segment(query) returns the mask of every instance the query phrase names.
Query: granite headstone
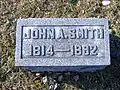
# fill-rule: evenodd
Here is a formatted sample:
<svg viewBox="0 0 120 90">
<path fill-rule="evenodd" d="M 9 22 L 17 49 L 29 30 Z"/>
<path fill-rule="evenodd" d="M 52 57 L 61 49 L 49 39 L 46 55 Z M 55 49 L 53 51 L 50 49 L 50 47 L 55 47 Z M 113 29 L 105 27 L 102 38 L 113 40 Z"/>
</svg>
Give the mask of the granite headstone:
<svg viewBox="0 0 120 90">
<path fill-rule="evenodd" d="M 93 71 L 103 69 L 105 66 L 110 65 L 110 56 L 109 35 L 109 31 L 108 20 L 103 18 L 100 19 L 96 18 L 30 18 L 28 19 L 19 19 L 18 18 L 16 30 L 17 28 L 16 35 L 16 49 L 15 62 L 16 66 L 23 66 L 27 68 L 37 72 L 40 71 L 78 71 L 82 72 L 87 71 Z"/>
</svg>

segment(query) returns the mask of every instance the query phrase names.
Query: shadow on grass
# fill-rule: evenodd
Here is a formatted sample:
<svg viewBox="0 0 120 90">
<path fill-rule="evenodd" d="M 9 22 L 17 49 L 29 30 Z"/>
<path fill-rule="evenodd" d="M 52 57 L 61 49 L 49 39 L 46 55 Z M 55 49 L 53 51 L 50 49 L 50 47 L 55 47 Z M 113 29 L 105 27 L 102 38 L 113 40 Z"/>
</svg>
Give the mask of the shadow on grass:
<svg viewBox="0 0 120 90">
<path fill-rule="evenodd" d="M 111 59 L 111 65 L 108 66 L 104 69 L 99 71 L 88 73 L 89 72 L 83 73 L 79 73 L 71 72 L 71 75 L 65 78 L 63 82 L 69 84 L 67 85 L 71 85 L 80 89 L 86 90 L 90 90 L 88 89 L 93 90 L 119 90 L 120 88 L 120 38 L 116 36 L 112 35 L 110 35 L 110 43 Z M 79 80 L 77 81 L 74 80 L 74 76 L 76 75 L 79 75 Z"/>
</svg>

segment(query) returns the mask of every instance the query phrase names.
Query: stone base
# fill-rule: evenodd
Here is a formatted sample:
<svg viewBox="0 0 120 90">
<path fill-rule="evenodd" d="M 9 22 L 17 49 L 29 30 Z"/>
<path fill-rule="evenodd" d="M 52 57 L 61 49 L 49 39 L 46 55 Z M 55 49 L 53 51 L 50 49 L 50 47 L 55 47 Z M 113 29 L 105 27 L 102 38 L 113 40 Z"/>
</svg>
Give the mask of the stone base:
<svg viewBox="0 0 120 90">
<path fill-rule="evenodd" d="M 65 71 L 65 72 L 69 71 L 78 72 L 93 72 L 97 70 L 100 70 L 105 68 L 105 66 L 69 66 L 71 67 L 65 66 L 67 67 L 63 66 L 59 66 L 53 67 L 49 66 L 48 68 L 48 66 L 44 67 L 41 67 L 37 66 L 39 67 L 35 66 L 27 66 L 29 67 L 25 66 L 27 67 L 22 67 L 24 68 L 31 71 L 32 72 L 42 72 L 47 71 L 60 72 Z"/>
</svg>

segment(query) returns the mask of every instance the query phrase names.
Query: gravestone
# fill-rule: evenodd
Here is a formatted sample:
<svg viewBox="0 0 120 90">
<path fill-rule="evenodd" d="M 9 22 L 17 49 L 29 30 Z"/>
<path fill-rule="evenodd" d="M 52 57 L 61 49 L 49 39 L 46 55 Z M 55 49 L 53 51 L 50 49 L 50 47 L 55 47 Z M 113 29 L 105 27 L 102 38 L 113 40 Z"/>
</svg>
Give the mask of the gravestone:
<svg viewBox="0 0 120 90">
<path fill-rule="evenodd" d="M 78 71 L 82 72 L 87 71 L 93 71 L 103 69 L 105 66 L 110 65 L 110 57 L 109 36 L 109 31 L 108 20 L 103 18 L 102 19 L 94 18 L 38 18 L 30 18 L 28 19 L 20 19 L 17 21 L 16 42 L 16 49 L 15 62 L 16 66 L 23 66 L 28 69 L 30 69 L 37 72 L 40 71 Z"/>
</svg>

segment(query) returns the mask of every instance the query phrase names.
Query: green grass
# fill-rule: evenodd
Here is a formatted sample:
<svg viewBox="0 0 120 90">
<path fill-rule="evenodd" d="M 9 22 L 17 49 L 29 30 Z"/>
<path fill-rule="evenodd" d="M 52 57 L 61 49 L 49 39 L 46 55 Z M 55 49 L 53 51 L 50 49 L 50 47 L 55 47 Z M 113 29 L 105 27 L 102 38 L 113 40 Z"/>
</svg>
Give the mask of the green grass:
<svg viewBox="0 0 120 90">
<path fill-rule="evenodd" d="M 101 0 L 0 0 L 0 90 L 44 90 L 48 90 L 48 84 L 44 85 L 41 81 L 42 76 L 37 79 L 36 78 L 34 74 L 28 71 L 15 66 L 14 64 L 15 50 L 15 38 L 16 24 L 16 20 L 19 18 L 36 18 L 41 18 L 45 17 L 50 18 L 56 17 L 57 18 L 61 18 L 65 17 L 65 18 L 69 17 L 74 18 L 87 18 L 91 17 L 102 18 L 107 18 L 110 20 L 111 24 L 111 28 L 112 32 L 111 31 L 112 36 L 111 43 L 111 48 L 112 52 L 116 52 L 119 53 L 120 49 L 120 0 L 111 0 L 111 4 L 108 6 L 104 6 L 101 4 Z M 72 74 L 70 75 L 66 75 L 65 73 L 61 73 L 65 76 L 62 82 L 58 82 L 60 83 L 60 90 L 119 90 L 120 88 L 120 56 L 115 58 L 115 56 L 111 58 L 113 64 L 100 71 L 88 73 L 77 73 L 80 76 L 80 78 L 78 82 L 73 81 L 73 77 L 76 73 L 70 73 Z M 52 75 L 48 75 L 48 77 L 52 77 L 54 80 L 53 76 L 57 73 L 52 73 Z"/>
</svg>

